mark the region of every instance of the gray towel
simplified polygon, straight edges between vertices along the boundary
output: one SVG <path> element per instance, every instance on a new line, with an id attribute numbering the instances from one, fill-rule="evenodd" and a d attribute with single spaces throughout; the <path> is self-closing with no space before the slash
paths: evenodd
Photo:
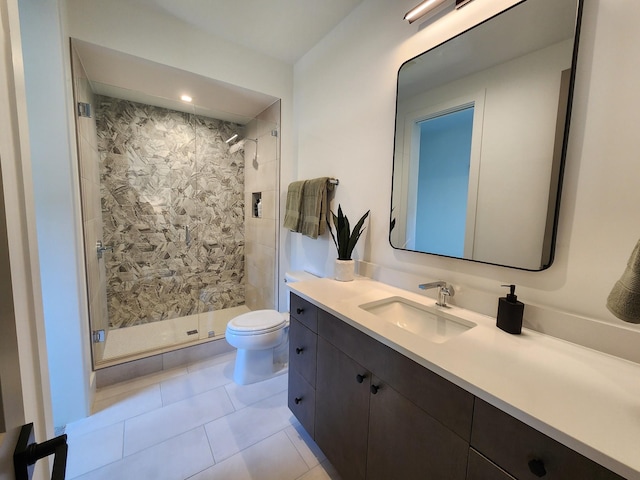
<path id="1" fill-rule="evenodd" d="M 321 177 L 306 181 L 304 186 L 303 203 L 302 210 L 303 214 L 301 227 L 299 231 L 304 235 L 314 239 L 323 234 L 326 228 L 327 196 L 327 190 L 333 190 L 333 184 L 329 184 L 329 177 Z"/>
<path id="2" fill-rule="evenodd" d="M 607 308 L 615 315 L 619 318 L 627 322 L 636 324 L 640 323 L 640 241 L 638 241 L 630 257 L 625 270 L 621 277 L 615 284 L 607 300 Z"/>
<path id="3" fill-rule="evenodd" d="M 294 232 L 299 232 L 302 225 L 302 216 L 303 196 L 304 188 L 306 181 L 305 180 L 293 182 L 289 185 L 287 195 L 285 217 L 283 226 Z"/>

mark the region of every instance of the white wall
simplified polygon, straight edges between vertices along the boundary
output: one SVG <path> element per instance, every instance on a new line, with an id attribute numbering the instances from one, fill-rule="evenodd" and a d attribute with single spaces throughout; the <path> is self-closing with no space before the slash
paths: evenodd
<path id="1" fill-rule="evenodd" d="M 0 232 L 2 252 L 0 257 L 0 380 L 3 398 L 2 405 L 7 435 L 0 435 L 0 478 L 14 478 L 12 457 L 20 426 L 28 422 L 34 422 L 37 443 L 53 436 L 53 429 L 40 284 L 35 226 L 24 75 L 17 0 L 0 0 L 0 183 L 2 181 L 0 207 Z M 49 463 L 47 459 L 36 463 L 34 479 L 48 478 Z"/>
<path id="2" fill-rule="evenodd" d="M 277 251 L 279 175 L 279 146 L 278 137 L 271 135 L 272 130 L 279 130 L 280 114 L 280 102 L 276 102 L 262 112 L 246 126 L 245 139 L 257 139 L 257 143 L 246 140 L 244 148 L 245 229 L 245 305 L 252 310 L 277 308 L 276 288 L 277 282 Z M 254 216 L 252 194 L 261 193 L 261 217 Z"/>
<path id="3" fill-rule="evenodd" d="M 38 242 L 49 363 L 51 375 L 51 388 L 55 426 L 61 426 L 89 414 L 90 404 L 89 378 L 91 369 L 88 340 L 88 325 L 85 308 L 85 286 L 83 262 L 80 225 L 77 220 L 80 213 L 77 164 L 68 113 L 72 104 L 70 84 L 70 71 L 65 70 L 69 55 L 69 43 L 63 43 L 57 0 L 19 0 L 26 81 L 30 143 L 31 147 Z"/>
<path id="4" fill-rule="evenodd" d="M 393 250 L 387 242 L 393 148 L 395 84 L 398 67 L 405 61 L 516 2 L 512 0 L 476 1 L 422 29 L 402 21 L 403 15 L 416 1 L 367 0 L 296 64 L 294 69 L 297 178 L 331 175 L 340 178 L 333 205 L 341 203 L 347 214 L 356 217 L 371 208 L 371 220 L 366 237 L 357 247 L 357 257 L 378 265 L 376 272 L 392 269 L 406 272 L 405 278 L 427 280 L 439 278 L 457 286 L 455 303 L 495 316 L 501 283 L 516 283 L 520 300 L 544 308 L 544 319 L 562 311 L 578 315 L 571 324 L 580 331 L 593 321 L 625 327 L 607 329 L 607 335 L 592 335 L 584 340 L 598 348 L 614 331 L 638 334 L 638 327 L 625 325 L 606 310 L 605 301 L 612 286 L 619 277 L 640 234 L 637 211 L 640 200 L 640 163 L 637 158 L 636 127 L 639 123 L 640 67 L 629 55 L 628 46 L 640 42 L 637 22 L 640 18 L 640 2 L 633 0 L 589 0 L 585 5 L 576 87 L 555 261 L 550 269 L 536 273 Z M 287 232 L 285 240 L 293 244 L 292 265 L 297 268 L 309 268 L 331 276 L 335 252 L 329 236 L 314 241 Z"/>

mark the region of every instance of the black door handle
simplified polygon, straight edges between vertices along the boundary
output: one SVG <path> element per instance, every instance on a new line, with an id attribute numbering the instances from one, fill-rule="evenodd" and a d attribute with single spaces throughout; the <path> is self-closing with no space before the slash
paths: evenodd
<path id="1" fill-rule="evenodd" d="M 380 387 L 372 384 L 370 388 L 370 392 L 374 395 L 377 394 Z"/>
<path id="2" fill-rule="evenodd" d="M 363 374 L 357 374 L 356 377 L 357 382 L 361 384 L 367 378 L 366 374 L 362 375 Z"/>
<path id="3" fill-rule="evenodd" d="M 304 308 L 297 308 L 296 311 L 296 313 L 300 315 L 301 314 L 304 312 Z"/>
<path id="4" fill-rule="evenodd" d="M 300 347 L 295 348 L 296 354 L 300 355 L 304 350 L 304 348 Z"/>
<path id="5" fill-rule="evenodd" d="M 64 434 L 39 444 L 35 442 L 35 438 L 33 430 L 33 422 L 22 426 L 15 449 L 13 459 L 15 476 L 16 480 L 30 480 L 33 470 L 33 466 L 37 460 L 41 459 L 50 455 L 54 454 L 54 459 L 51 480 L 64 480 L 65 476 L 68 449 L 67 440 L 67 435 Z"/>

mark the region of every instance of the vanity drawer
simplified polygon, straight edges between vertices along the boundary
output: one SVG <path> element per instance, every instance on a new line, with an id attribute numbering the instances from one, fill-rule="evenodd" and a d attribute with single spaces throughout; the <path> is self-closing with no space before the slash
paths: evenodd
<path id="1" fill-rule="evenodd" d="M 315 389 L 310 385 L 306 381 L 297 371 L 289 368 L 288 377 L 288 406 L 291 411 L 311 437 L 315 439 L 314 423 L 315 425 L 315 412 L 316 398 Z"/>
<path id="2" fill-rule="evenodd" d="M 289 368 L 296 371 L 313 387 L 315 387 L 316 381 L 316 363 L 317 341 L 317 334 L 313 332 L 293 317 L 290 317 L 289 342 Z"/>
<path id="3" fill-rule="evenodd" d="M 313 332 L 317 332 L 317 320 L 318 310 L 316 306 L 291 292 L 290 294 L 290 316 L 298 320 L 299 321 Z"/>
<path id="4" fill-rule="evenodd" d="M 431 371 L 323 310 L 318 311 L 318 334 L 327 340 L 381 379 L 424 411 L 429 414 L 466 441 L 470 438 L 474 399 L 472 394 L 448 381 Z"/>
<path id="5" fill-rule="evenodd" d="M 542 476 L 546 479 L 619 480 L 623 478 L 498 409 L 479 399 L 476 399 L 471 438 L 471 446 L 510 474 L 519 479 L 535 479 Z"/>

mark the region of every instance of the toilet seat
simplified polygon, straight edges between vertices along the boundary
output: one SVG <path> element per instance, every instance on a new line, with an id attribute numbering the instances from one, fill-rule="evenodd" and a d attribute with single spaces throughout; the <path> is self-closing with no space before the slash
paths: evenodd
<path id="1" fill-rule="evenodd" d="M 234 318 L 228 323 L 227 328 L 233 335 L 253 335 L 264 334 L 276 331 L 286 325 L 286 320 L 283 315 L 275 310 L 257 310 L 242 314 Z"/>

